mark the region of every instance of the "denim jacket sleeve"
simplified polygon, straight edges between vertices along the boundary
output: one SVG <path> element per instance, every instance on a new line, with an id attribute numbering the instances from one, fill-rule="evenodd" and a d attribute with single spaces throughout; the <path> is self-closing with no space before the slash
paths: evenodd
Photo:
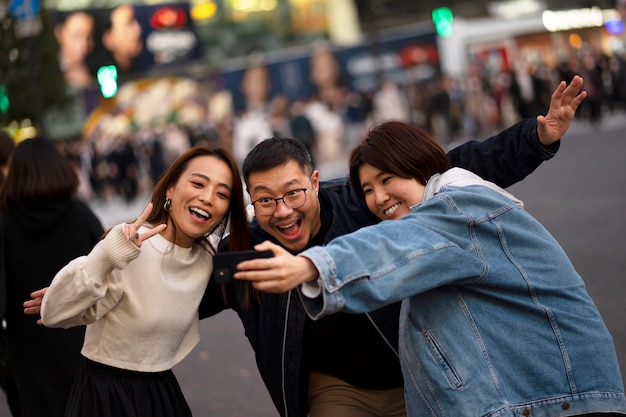
<path id="1" fill-rule="evenodd" d="M 536 169 L 542 162 L 551 158 L 556 154 L 560 145 L 560 140 L 548 147 L 541 144 L 538 137 L 536 119 L 525 119 L 498 134 L 483 141 L 470 141 L 452 150 L 448 154 L 451 166 L 464 168 L 475 173 L 484 179 L 495 183 L 504 189 L 522 180 Z"/>
<path id="2" fill-rule="evenodd" d="M 339 311 L 354 313 L 368 312 L 440 286 L 473 282 L 482 278 L 488 269 L 484 262 L 458 245 L 439 234 L 422 226 L 418 222 L 406 219 L 412 215 L 407 215 L 403 220 L 382 222 L 372 227 L 366 227 L 332 241 L 327 246 L 310 248 L 300 254 L 310 259 L 320 272 L 320 283 L 323 288 L 322 295 L 312 299 L 301 294 L 301 298 L 309 315 L 314 319 Z"/>

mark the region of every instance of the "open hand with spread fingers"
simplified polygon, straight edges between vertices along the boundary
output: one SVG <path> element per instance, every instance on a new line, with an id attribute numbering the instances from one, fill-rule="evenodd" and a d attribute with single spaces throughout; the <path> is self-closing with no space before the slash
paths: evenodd
<path id="1" fill-rule="evenodd" d="M 540 115 L 536 118 L 538 123 L 537 130 L 538 136 L 540 141 L 544 146 L 548 146 L 559 140 L 567 131 L 571 124 L 577 109 L 588 94 L 584 91 L 580 91 L 583 86 L 583 78 L 576 74 L 569 85 L 565 81 L 561 81 L 551 96 L 550 105 L 548 112 L 545 116 Z"/>

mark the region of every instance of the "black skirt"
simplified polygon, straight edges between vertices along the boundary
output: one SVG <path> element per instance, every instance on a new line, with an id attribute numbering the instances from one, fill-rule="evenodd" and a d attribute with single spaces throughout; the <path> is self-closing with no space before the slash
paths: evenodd
<path id="1" fill-rule="evenodd" d="M 192 413 L 186 401 L 174 374 L 171 370 L 160 372 L 140 372 L 121 369 L 87 360 L 85 366 L 76 379 L 71 391 L 66 408 L 65 417 L 191 417 Z"/>

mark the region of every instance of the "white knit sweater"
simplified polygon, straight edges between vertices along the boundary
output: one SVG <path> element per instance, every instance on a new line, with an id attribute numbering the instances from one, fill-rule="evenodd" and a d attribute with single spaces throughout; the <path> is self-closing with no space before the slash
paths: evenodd
<path id="1" fill-rule="evenodd" d="M 139 249 L 123 235 L 123 224 L 112 229 L 105 239 L 99 242 L 89 255 L 77 258 L 64 267 L 54 278 L 44 297 L 41 312 L 43 323 L 49 327 L 69 327 L 87 324 L 82 354 L 93 361 L 124 369 L 146 372 L 157 372 L 170 369 L 184 358 L 198 342 L 200 338 L 197 310 L 212 270 L 212 257 L 206 248 L 196 243 L 191 249 L 176 246 L 158 234 L 145 241 Z"/>

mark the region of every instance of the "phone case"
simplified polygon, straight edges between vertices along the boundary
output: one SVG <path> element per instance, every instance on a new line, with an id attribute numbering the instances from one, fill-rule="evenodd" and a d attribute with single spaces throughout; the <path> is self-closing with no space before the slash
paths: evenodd
<path id="1" fill-rule="evenodd" d="M 219 284 L 224 284 L 233 283 L 238 281 L 231 276 L 237 271 L 236 265 L 246 260 L 262 258 L 268 258 L 273 256 L 272 251 L 267 251 L 245 250 L 247 251 L 221 252 L 216 254 L 213 259 L 213 270 L 212 279 Z"/>

